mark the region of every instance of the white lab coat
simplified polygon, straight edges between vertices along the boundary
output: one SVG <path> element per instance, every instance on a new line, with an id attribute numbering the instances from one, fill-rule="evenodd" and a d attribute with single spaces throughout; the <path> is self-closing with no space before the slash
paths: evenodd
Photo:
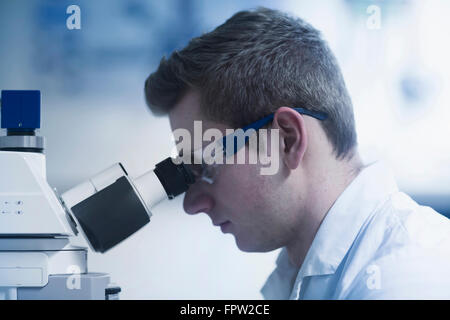
<path id="1" fill-rule="evenodd" d="M 277 261 L 277 267 L 269 277 L 261 291 L 265 299 L 450 299 L 450 220 L 428 207 L 420 206 L 407 195 L 399 191 L 391 173 L 382 163 L 377 162 L 364 168 L 338 198 L 324 219 L 299 270 L 290 264 L 285 247 L 281 251 Z"/>

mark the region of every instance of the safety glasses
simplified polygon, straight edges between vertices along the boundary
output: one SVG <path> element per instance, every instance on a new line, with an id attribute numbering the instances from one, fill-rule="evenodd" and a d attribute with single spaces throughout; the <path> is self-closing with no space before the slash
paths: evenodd
<path id="1" fill-rule="evenodd" d="M 221 150 L 218 152 L 223 152 L 223 157 L 229 157 L 237 153 L 248 141 L 251 135 L 249 132 L 255 132 L 262 128 L 273 120 L 275 114 L 273 113 L 244 127 L 240 130 L 236 130 L 231 134 L 224 136 L 221 140 L 212 143 L 218 143 L 216 150 Z M 203 181 L 209 184 L 213 184 L 221 166 L 220 164 L 213 161 L 205 161 L 202 148 L 190 153 L 188 161 L 184 161 L 185 165 L 191 172 L 197 181 Z M 321 121 L 326 120 L 328 116 L 326 113 L 314 111 L 298 107 L 291 108 L 301 114 L 310 116 Z M 181 153 L 179 157 L 183 157 Z"/>

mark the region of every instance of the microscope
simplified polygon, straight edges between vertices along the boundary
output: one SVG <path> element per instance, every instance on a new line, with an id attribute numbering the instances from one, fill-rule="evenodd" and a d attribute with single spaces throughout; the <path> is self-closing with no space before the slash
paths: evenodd
<path id="1" fill-rule="evenodd" d="M 33 299 L 89 299 L 102 300 L 117 299 L 121 288 L 113 285 L 108 274 L 88 271 L 87 257 L 88 248 L 75 246 L 70 243 L 71 237 L 82 234 L 93 251 L 104 253 L 130 236 L 150 221 L 152 207 L 165 199 L 171 199 L 185 192 L 196 179 L 183 163 L 175 163 L 170 157 L 157 164 L 155 168 L 134 179 L 130 177 L 122 164 L 115 164 L 86 181 L 60 195 L 48 184 L 46 176 L 45 139 L 36 132 L 40 127 L 41 93 L 36 90 L 2 90 L 1 95 L 1 129 L 7 133 L 0 137 L 0 299 L 26 300 Z"/>

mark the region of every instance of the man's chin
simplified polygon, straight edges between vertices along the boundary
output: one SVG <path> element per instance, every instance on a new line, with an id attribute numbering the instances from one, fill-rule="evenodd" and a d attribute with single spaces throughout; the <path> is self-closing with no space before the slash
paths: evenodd
<path id="1" fill-rule="evenodd" d="M 259 252 L 257 253 L 267 252 L 271 251 L 276 249 L 274 249 L 268 248 L 268 247 L 259 243 L 255 243 L 244 239 L 242 239 L 235 235 L 235 239 L 236 245 L 239 249 L 240 250 L 244 252 L 252 252 L 254 253 Z"/>

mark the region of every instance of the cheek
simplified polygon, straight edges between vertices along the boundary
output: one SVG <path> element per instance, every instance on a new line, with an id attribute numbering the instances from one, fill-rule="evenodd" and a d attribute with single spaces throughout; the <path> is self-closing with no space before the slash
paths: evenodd
<path id="1" fill-rule="evenodd" d="M 233 165 L 224 165 L 220 178 L 220 191 L 229 206 L 240 212 L 245 211 L 253 211 L 260 210 L 267 207 L 267 201 L 274 192 L 271 181 L 270 182 L 271 177 L 260 175 L 259 167 L 256 165 L 237 164 Z"/>
<path id="2" fill-rule="evenodd" d="M 258 229 L 260 233 L 264 230 L 270 233 L 267 229 L 288 230 L 296 221 L 295 215 L 297 210 L 292 211 L 296 204 L 295 194 L 287 183 L 282 174 L 274 175 L 260 175 L 260 166 L 254 165 L 237 165 L 239 164 L 224 168 L 220 186 L 221 201 L 223 206 L 226 211 L 234 220 L 242 225 L 246 225 Z"/>

